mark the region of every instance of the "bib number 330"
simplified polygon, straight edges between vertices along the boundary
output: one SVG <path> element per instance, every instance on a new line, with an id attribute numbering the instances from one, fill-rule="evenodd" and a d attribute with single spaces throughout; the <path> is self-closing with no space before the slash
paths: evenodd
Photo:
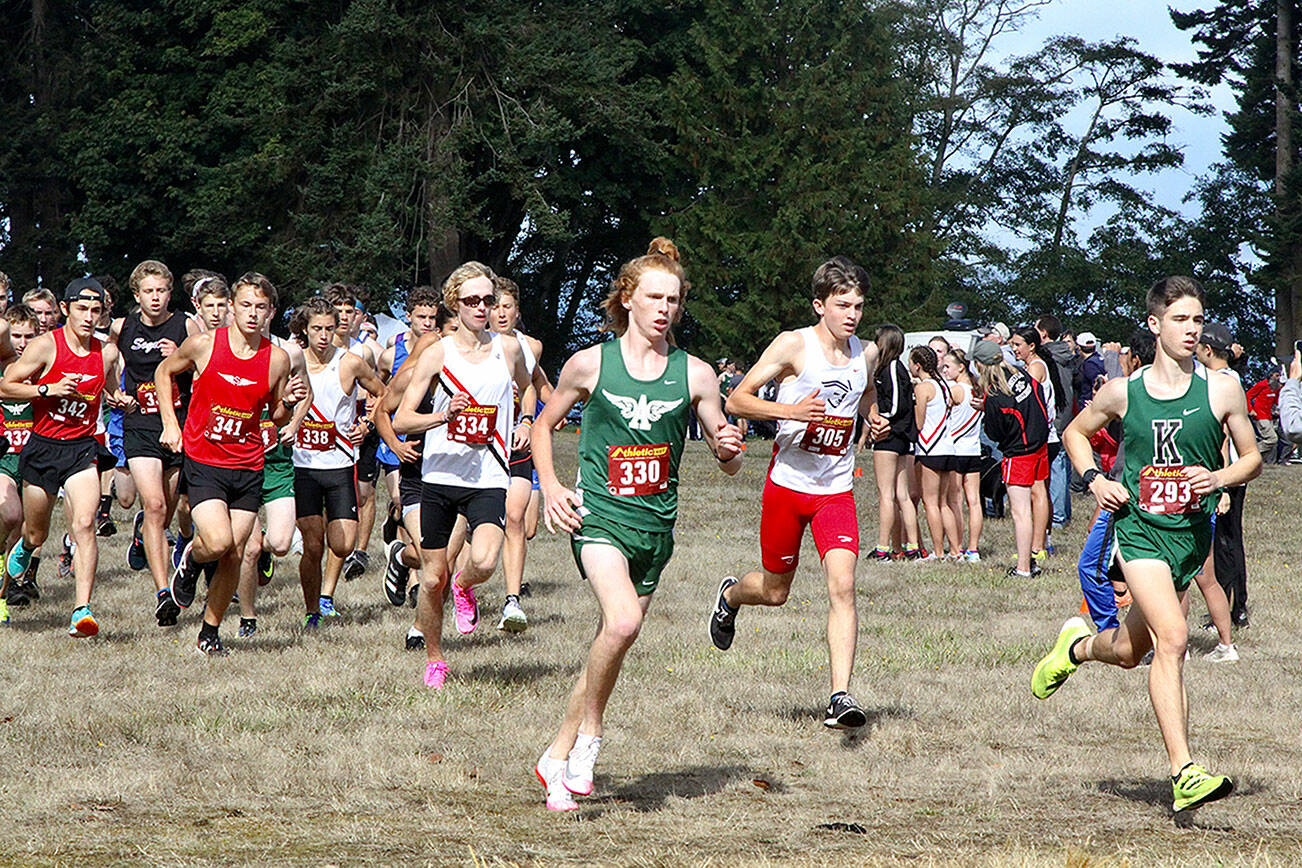
<path id="1" fill-rule="evenodd" d="M 662 493 L 668 489 L 670 446 L 666 444 L 650 444 L 646 445 L 617 445 L 608 447 L 608 492 L 617 496 L 636 496 Z"/>

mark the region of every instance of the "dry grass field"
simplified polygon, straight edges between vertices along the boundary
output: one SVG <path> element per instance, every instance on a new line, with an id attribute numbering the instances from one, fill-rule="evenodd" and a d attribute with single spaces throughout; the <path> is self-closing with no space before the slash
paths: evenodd
<path id="1" fill-rule="evenodd" d="M 754 443 L 741 476 L 729 481 L 696 443 L 685 462 L 677 550 L 610 706 L 595 795 L 571 816 L 549 815 L 531 767 L 550 738 L 595 622 L 595 606 L 562 540 L 540 532 L 528 562 L 530 629 L 514 637 L 493 630 L 502 587 L 496 578 L 480 596 L 486 613 L 477 633 L 448 640 L 449 685 L 436 694 L 420 685 L 423 656 L 401 647 L 411 610 L 388 607 L 374 571 L 336 594 L 343 617 L 315 635 L 302 635 L 295 558 L 285 559 L 261 601 L 260 632 L 252 641 L 235 639 L 235 608 L 223 632 L 232 656 L 212 661 L 195 654 L 197 606 L 173 630 L 154 626 L 149 580 L 125 567 L 126 533 L 107 540 L 93 606 L 104 631 L 92 642 L 65 636 L 72 591 L 42 565 L 43 598 L 0 630 L 0 800 L 0 864 L 628 864 L 1219 865 L 1302 864 L 1302 649 L 1302 589 L 1296 579 L 1302 536 L 1297 524 L 1300 468 L 1268 468 L 1247 498 L 1252 627 L 1239 635 L 1242 663 L 1213 666 L 1198 659 L 1215 641 L 1198 631 L 1187 670 L 1196 757 L 1237 777 L 1238 793 L 1174 823 L 1164 757 L 1145 691 L 1145 673 L 1086 667 L 1047 703 L 1032 699 L 1030 668 L 1080 602 L 1073 562 L 1091 505 L 1077 498 L 1077 516 L 1044 577 L 1028 583 L 1006 579 L 1012 521 L 988 523 L 985 564 L 860 566 L 860 650 L 854 691 L 869 711 L 870 725 L 854 738 L 824 731 L 826 597 L 810 546 L 786 608 L 742 611 L 734 649 L 720 654 L 710 644 L 704 623 L 719 576 L 757 562 L 757 528 L 766 446 Z M 871 468 L 857 483 L 866 542 L 876 535 Z"/>

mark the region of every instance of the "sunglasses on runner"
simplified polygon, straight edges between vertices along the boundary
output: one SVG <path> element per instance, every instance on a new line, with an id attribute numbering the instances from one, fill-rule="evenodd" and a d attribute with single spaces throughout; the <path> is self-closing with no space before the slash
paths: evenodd
<path id="1" fill-rule="evenodd" d="M 493 307 L 496 303 L 496 299 L 494 295 L 484 295 L 482 296 L 459 297 L 458 301 L 467 307 L 474 308 L 482 305 L 486 307 Z"/>

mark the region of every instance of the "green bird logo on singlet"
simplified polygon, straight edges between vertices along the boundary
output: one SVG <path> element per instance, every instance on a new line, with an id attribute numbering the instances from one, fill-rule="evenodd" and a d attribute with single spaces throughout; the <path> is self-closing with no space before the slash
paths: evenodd
<path id="1" fill-rule="evenodd" d="M 1183 421 L 1179 419 L 1155 419 L 1151 422 L 1154 437 L 1152 466 L 1176 466 L 1183 465 L 1184 461 L 1177 445 L 1176 438 L 1183 426 Z"/>
<path id="2" fill-rule="evenodd" d="M 618 407 L 623 418 L 627 420 L 629 429 L 644 431 L 650 430 L 652 423 L 657 421 L 666 413 L 676 408 L 683 402 L 682 398 L 673 401 L 657 400 L 648 401 L 645 394 L 641 394 L 636 398 L 611 393 L 605 389 L 601 389 L 603 396 L 612 404 Z"/>

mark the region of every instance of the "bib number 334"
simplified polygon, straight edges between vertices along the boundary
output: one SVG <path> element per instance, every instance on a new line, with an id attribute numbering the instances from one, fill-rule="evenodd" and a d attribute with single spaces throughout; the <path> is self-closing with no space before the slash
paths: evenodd
<path id="1" fill-rule="evenodd" d="M 1142 468 L 1139 477 L 1139 508 L 1151 514 L 1181 514 L 1196 511 L 1200 504 L 1200 497 L 1192 492 L 1190 481 L 1185 477 L 1185 466 L 1164 466 L 1160 467 L 1149 465 Z"/>
<path id="2" fill-rule="evenodd" d="M 650 444 L 646 445 L 614 445 L 608 447 L 608 492 L 617 496 L 634 496 L 658 494 L 668 490 L 670 444 Z"/>

